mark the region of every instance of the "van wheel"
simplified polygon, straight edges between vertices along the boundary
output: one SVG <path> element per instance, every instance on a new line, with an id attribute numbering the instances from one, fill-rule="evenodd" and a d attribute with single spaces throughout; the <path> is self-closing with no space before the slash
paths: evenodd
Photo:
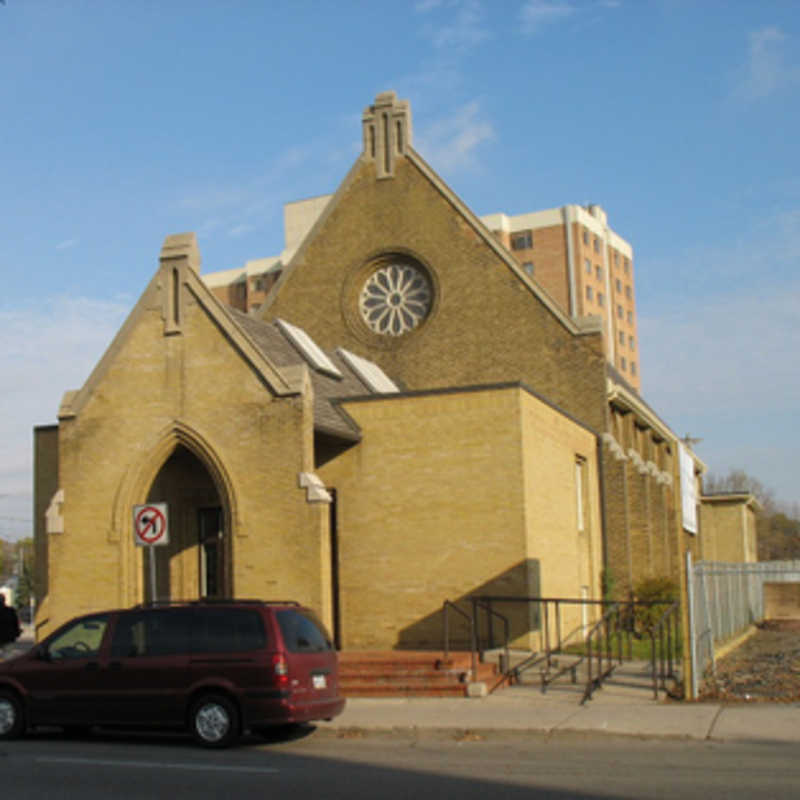
<path id="1" fill-rule="evenodd" d="M 225 696 L 209 694 L 201 696 L 193 705 L 190 714 L 190 723 L 193 736 L 198 743 L 206 747 L 221 748 L 231 745 L 239 736 L 239 715 L 235 704 Z"/>
<path id="2" fill-rule="evenodd" d="M 21 700 L 16 694 L 10 691 L 0 691 L 0 740 L 11 739 L 17 738 L 21 736 L 25 728 L 24 712 Z"/>

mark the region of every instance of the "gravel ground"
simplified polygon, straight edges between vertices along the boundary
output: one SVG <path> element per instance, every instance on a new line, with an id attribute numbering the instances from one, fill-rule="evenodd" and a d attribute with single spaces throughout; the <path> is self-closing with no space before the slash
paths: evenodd
<path id="1" fill-rule="evenodd" d="M 722 659 L 718 660 L 716 666 L 716 683 L 709 675 L 701 691 L 701 699 L 740 701 L 776 701 L 793 702 L 800 701 L 800 620 L 774 620 L 761 623 L 757 632 L 742 645 Z"/>

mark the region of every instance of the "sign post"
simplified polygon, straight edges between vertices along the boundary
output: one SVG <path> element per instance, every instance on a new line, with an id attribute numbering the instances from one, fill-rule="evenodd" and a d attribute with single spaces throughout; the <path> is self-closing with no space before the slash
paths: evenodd
<path id="1" fill-rule="evenodd" d="M 147 548 L 149 552 L 150 596 L 151 601 L 157 601 L 156 565 L 154 547 L 165 545 L 169 543 L 168 516 L 167 503 L 152 503 L 144 505 L 137 505 L 133 507 L 133 523 L 134 543 L 138 546 Z"/>

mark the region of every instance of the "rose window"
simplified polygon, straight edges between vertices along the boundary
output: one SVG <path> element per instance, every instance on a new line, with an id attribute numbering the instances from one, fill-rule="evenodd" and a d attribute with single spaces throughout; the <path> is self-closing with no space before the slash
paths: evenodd
<path id="1" fill-rule="evenodd" d="M 363 320 L 375 333 L 400 336 L 416 328 L 425 318 L 430 311 L 432 295 L 429 279 L 418 268 L 405 264 L 389 264 L 378 269 L 367 280 L 360 294 L 359 305 Z"/>

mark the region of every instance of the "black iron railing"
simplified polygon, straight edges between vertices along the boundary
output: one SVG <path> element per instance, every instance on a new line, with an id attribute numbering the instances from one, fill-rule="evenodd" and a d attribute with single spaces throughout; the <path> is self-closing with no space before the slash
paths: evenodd
<path id="1" fill-rule="evenodd" d="M 538 667 L 543 692 L 557 679 L 570 672 L 573 683 L 577 682 L 577 670 L 583 665 L 588 675 L 582 703 L 589 699 L 618 666 L 633 659 L 633 640 L 649 639 L 649 651 L 654 697 L 658 697 L 659 689 L 670 691 L 667 680 L 677 680 L 676 670 L 679 644 L 679 604 L 670 600 L 626 601 L 593 600 L 581 598 L 556 598 L 477 595 L 465 599 L 472 605 L 472 617 L 452 602 L 446 600 L 443 607 L 445 659 L 449 656 L 451 641 L 450 612 L 454 611 L 468 623 L 473 677 L 478 663 L 486 650 L 501 650 L 499 660 L 502 677 L 498 684 L 518 682 L 525 672 Z M 509 617 L 496 609 L 497 604 L 528 605 L 528 614 L 524 632 L 539 631 L 541 648 L 512 667 L 510 656 L 512 625 Z M 565 615 L 564 608 L 580 608 L 580 623 L 575 625 L 575 613 Z M 571 620 L 569 629 L 565 629 L 565 617 Z M 563 666 L 559 656 L 569 656 Z M 502 634 L 496 629 L 502 623 Z M 597 608 L 602 612 L 598 619 Z M 652 619 L 654 608 L 657 617 Z"/>
<path id="2" fill-rule="evenodd" d="M 445 664 L 449 661 L 451 647 L 450 626 L 450 613 L 454 612 L 466 619 L 469 626 L 469 637 L 471 657 L 471 680 L 474 680 L 477 674 L 478 646 L 475 630 L 474 616 L 471 616 L 449 600 L 445 600 L 442 607 L 443 619 L 443 653 Z"/>
<path id="3" fill-rule="evenodd" d="M 632 642 L 634 638 L 650 640 L 650 655 L 652 686 L 654 699 L 658 699 L 659 688 L 669 693 L 668 679 L 677 680 L 675 669 L 677 662 L 679 619 L 679 603 L 667 601 L 632 601 L 611 606 L 587 634 L 582 661 L 586 661 L 587 679 L 581 703 L 585 703 L 619 665 L 626 660 L 631 660 Z M 659 610 L 666 606 L 665 610 L 651 623 L 637 623 L 637 610 Z"/>

